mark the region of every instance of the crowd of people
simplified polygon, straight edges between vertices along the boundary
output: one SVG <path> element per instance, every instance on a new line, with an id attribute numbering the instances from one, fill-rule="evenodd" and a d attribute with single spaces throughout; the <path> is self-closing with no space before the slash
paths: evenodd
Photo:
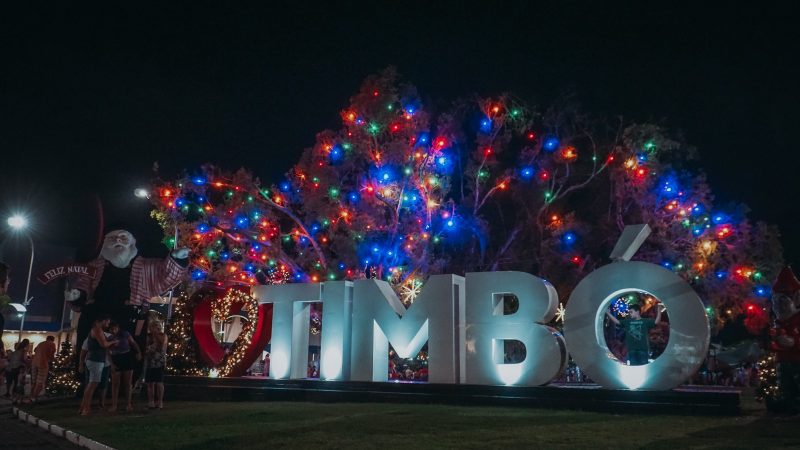
<path id="1" fill-rule="evenodd" d="M 160 321 L 154 320 L 149 321 L 146 345 L 142 350 L 130 333 L 107 317 L 101 316 L 96 319 L 88 336 L 82 344 L 79 360 L 79 371 L 84 377 L 82 400 L 79 410 L 79 415 L 89 415 L 92 411 L 95 393 L 101 410 L 113 413 L 118 410 L 120 392 L 124 391 L 125 411 L 133 411 L 134 372 L 144 376 L 139 378 L 147 387 L 148 409 L 162 409 L 164 393 L 164 371 L 166 366 L 167 338 Z M 107 407 L 107 397 L 109 383 L 111 387 L 111 403 Z"/>
<path id="2" fill-rule="evenodd" d="M 0 348 L 0 373 L 4 375 L 6 388 L 4 396 L 9 399 L 15 404 L 35 402 L 45 387 L 49 368 L 55 357 L 56 349 L 54 336 L 48 336 L 45 341 L 41 342 L 31 351 L 31 344 L 28 339 L 24 339 L 16 344 L 8 351 L 4 348 Z M 25 387 L 28 382 L 29 373 L 32 386 L 27 397 Z"/>
<path id="3" fill-rule="evenodd" d="M 148 409 L 163 409 L 164 385 L 164 372 L 166 367 L 167 339 L 162 322 L 154 318 L 149 321 L 145 348 L 141 349 L 132 335 L 118 322 L 112 323 L 108 315 L 99 315 L 93 321 L 88 337 L 79 342 L 80 352 L 77 371 L 81 384 L 79 391 L 82 399 L 78 414 L 85 416 L 91 414 L 94 397 L 98 394 L 100 409 L 112 413 L 117 411 L 120 393 L 124 391 L 125 411 L 133 411 L 134 373 L 140 376 L 136 378 L 147 385 Z M 23 339 L 8 351 L 0 344 L 0 372 L 5 380 L 5 396 L 15 404 L 36 402 L 45 389 L 49 371 L 55 360 L 56 351 L 55 336 L 49 336 L 33 349 L 28 339 Z M 7 293 L 11 278 L 9 266 L 0 261 L 0 310 L 9 302 Z M 0 311 L 0 339 L 4 324 L 3 315 Z M 108 389 L 111 385 L 111 404 L 107 405 Z M 32 387 L 25 394 L 30 375 Z"/>
<path id="4" fill-rule="evenodd" d="M 81 345 L 78 366 L 78 372 L 81 383 L 81 404 L 79 410 L 80 415 L 91 415 L 95 396 L 101 410 L 112 413 L 118 410 L 120 394 L 124 395 L 125 411 L 133 411 L 134 372 L 144 375 L 137 379 L 147 386 L 148 409 L 162 409 L 164 405 L 164 372 L 166 364 L 167 338 L 160 321 L 149 321 L 146 347 L 142 350 L 131 334 L 106 317 L 96 319 L 90 334 Z M 56 353 L 55 336 L 49 336 L 32 350 L 30 341 L 26 338 L 14 345 L 13 349 L 0 348 L 0 373 L 4 376 L 5 396 L 15 404 L 36 402 L 43 394 Z M 32 385 L 26 390 L 27 383 Z M 110 387 L 110 404 L 108 397 Z"/>
<path id="5" fill-rule="evenodd" d="M 389 370 L 388 377 L 390 381 L 428 382 L 428 369 L 427 360 L 423 359 L 413 358 L 404 359 L 399 357 L 394 351 L 390 351 L 389 362 Z"/>
<path id="6" fill-rule="evenodd" d="M 691 384 L 706 385 L 724 386 L 747 387 L 754 387 L 758 385 L 759 379 L 759 373 L 757 365 L 749 363 L 745 363 L 734 367 L 714 367 L 710 364 L 702 368 L 695 374 L 691 380 Z"/>

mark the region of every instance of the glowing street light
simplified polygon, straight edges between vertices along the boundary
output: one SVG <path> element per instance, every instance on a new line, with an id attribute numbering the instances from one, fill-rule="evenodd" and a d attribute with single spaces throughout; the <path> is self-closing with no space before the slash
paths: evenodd
<path id="1" fill-rule="evenodd" d="M 28 227 L 28 223 L 27 219 L 24 215 L 16 214 L 8 218 L 7 222 L 9 226 L 16 230 L 22 230 Z"/>
<path id="2" fill-rule="evenodd" d="M 134 195 L 138 198 L 142 199 L 146 199 L 149 198 L 149 193 L 147 189 L 141 188 L 136 188 L 134 191 Z"/>
<path id="3" fill-rule="evenodd" d="M 26 233 L 26 236 L 29 240 L 31 251 L 28 275 L 25 294 L 22 304 L 25 308 L 21 313 L 20 327 L 18 337 L 18 341 L 22 341 L 22 335 L 27 307 L 33 298 L 29 298 L 30 285 L 34 258 L 34 243 L 29 233 Z M 23 215 L 19 214 L 15 214 L 8 218 L 7 222 L 10 227 L 16 231 L 21 232 L 28 228 L 28 219 Z"/>

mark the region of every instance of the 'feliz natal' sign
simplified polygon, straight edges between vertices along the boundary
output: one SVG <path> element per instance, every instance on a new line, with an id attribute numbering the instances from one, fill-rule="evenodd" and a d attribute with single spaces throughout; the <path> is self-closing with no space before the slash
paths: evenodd
<path id="1" fill-rule="evenodd" d="M 90 266 L 83 264 L 68 264 L 51 268 L 40 274 L 37 278 L 40 283 L 47 284 L 56 279 L 69 276 L 77 276 L 88 277 L 94 279 L 96 276 L 96 269 Z"/>
<path id="2" fill-rule="evenodd" d="M 659 390 L 670 389 L 684 382 L 701 364 L 708 352 L 709 326 L 702 302 L 688 284 L 677 275 L 656 264 L 629 261 L 651 230 L 645 225 L 626 227 L 611 256 L 616 262 L 600 268 L 581 281 L 573 292 L 567 307 L 564 332 L 568 339 L 568 346 L 560 333 L 544 324 L 554 317 L 558 303 L 557 292 L 547 281 L 524 272 L 467 273 L 465 277 L 450 275 L 432 275 L 410 308 L 406 310 L 388 283 L 380 280 L 338 281 L 319 283 L 258 286 L 251 291 L 261 304 L 273 303 L 273 316 L 269 376 L 276 379 L 305 378 L 308 358 L 309 319 L 312 302 L 323 302 L 320 378 L 324 380 L 387 381 L 388 347 L 390 342 L 400 357 L 413 357 L 428 342 L 429 382 L 436 383 L 543 385 L 561 374 L 567 360 L 567 348 L 575 361 L 590 377 L 606 388 Z M 620 363 L 609 351 L 603 335 L 604 315 L 611 301 L 630 291 L 646 292 L 660 300 L 669 311 L 671 332 L 666 348 L 660 357 L 645 366 L 630 366 Z M 526 357 L 521 363 L 504 363 L 504 343 L 507 339 L 519 341 L 526 347 Z M 509 293 L 518 297 L 519 307 L 514 314 L 503 314 L 503 297 Z"/>

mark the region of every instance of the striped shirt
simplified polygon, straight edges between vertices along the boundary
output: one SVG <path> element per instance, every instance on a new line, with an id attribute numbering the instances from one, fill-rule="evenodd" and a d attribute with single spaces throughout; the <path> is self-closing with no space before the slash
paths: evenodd
<path id="1" fill-rule="evenodd" d="M 187 270 L 171 257 L 163 259 L 137 257 L 132 262 L 130 281 L 130 304 L 147 308 L 151 298 L 165 292 L 184 280 Z M 79 277 L 75 284 L 75 288 L 84 291 L 87 295 L 87 299 L 93 299 L 95 291 L 102 277 L 104 269 L 109 262 L 101 256 L 92 261 L 88 265 L 97 270 L 94 278 L 83 276 Z"/>

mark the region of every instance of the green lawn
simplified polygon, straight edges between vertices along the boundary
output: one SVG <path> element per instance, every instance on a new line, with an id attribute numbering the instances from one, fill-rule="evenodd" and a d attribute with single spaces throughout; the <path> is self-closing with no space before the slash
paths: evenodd
<path id="1" fill-rule="evenodd" d="M 610 414 L 555 410 L 496 407 L 471 407 L 438 405 L 264 402 L 229 403 L 172 402 L 162 411 L 95 415 L 88 418 L 77 416 L 77 399 L 25 407 L 34 415 L 120 449 L 203 448 L 213 449 L 244 448 L 422 448 L 592 448 L 603 447 L 626 448 L 757 448 L 800 447 L 800 417 L 772 419 L 762 411 L 747 407 L 741 417 L 724 417 Z"/>

